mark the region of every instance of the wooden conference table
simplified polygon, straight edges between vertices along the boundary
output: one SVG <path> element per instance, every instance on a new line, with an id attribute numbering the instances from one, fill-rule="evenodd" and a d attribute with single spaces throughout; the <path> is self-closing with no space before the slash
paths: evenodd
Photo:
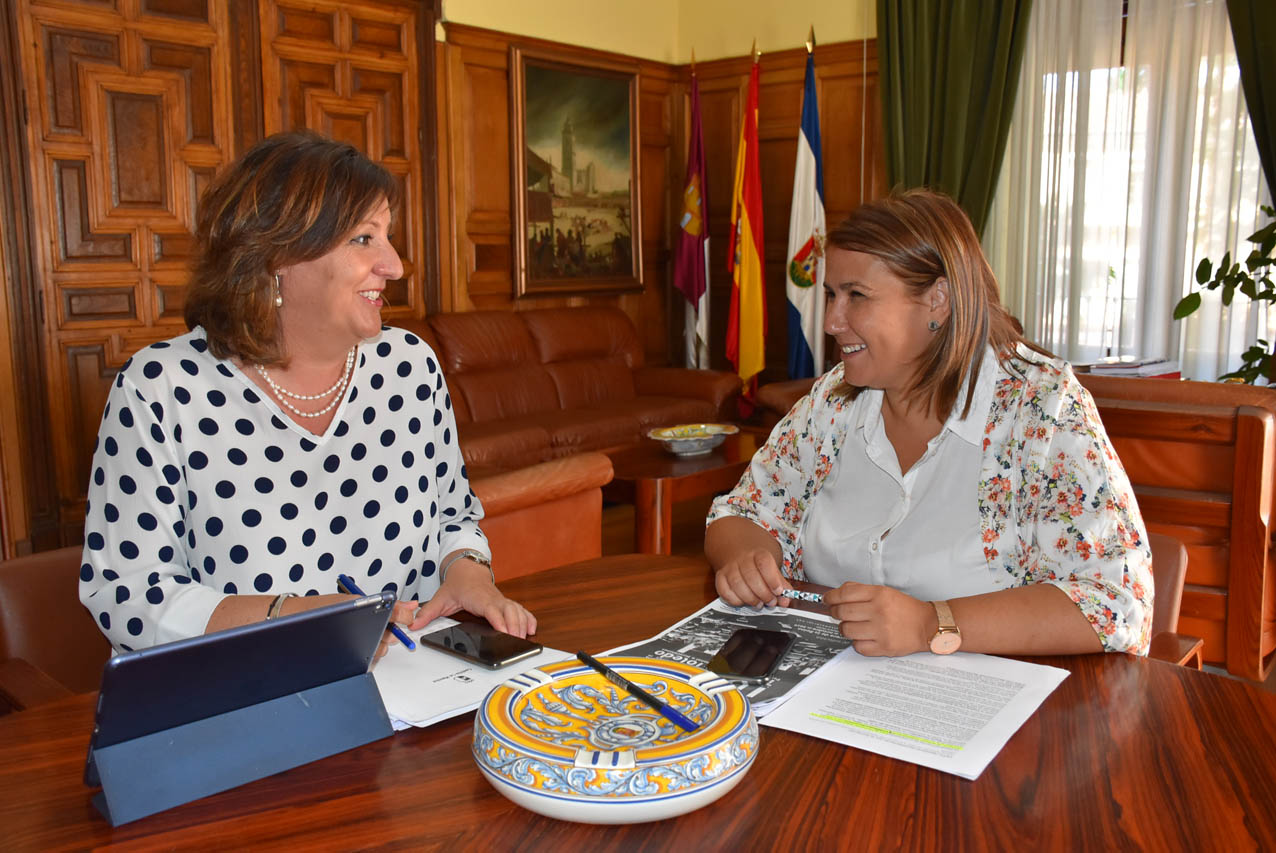
<path id="1" fill-rule="evenodd" d="M 1242 682 L 1124 654 L 1050 659 L 1072 672 L 975 781 L 783 731 L 762 727 L 760 753 L 744 781 L 716 802 L 680 818 L 649 824 L 606 827 L 556 822 L 516 807 L 488 785 L 470 758 L 471 714 L 374 743 L 113 829 L 94 810 L 80 776 L 92 717 L 92 694 L 0 718 L 0 850 L 46 850 L 89 847 L 325 850 L 376 849 L 839 849 L 1276 849 L 1276 697 Z M 518 578 L 504 586 L 537 613 L 542 641 L 559 649 L 597 651 L 653 635 L 710 600 L 713 594 L 705 564 L 682 557 L 628 556 L 606 558 Z"/>

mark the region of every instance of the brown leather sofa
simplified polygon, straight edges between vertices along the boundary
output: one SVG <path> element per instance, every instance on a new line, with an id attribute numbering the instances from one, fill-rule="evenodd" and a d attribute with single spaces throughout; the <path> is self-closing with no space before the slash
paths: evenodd
<path id="1" fill-rule="evenodd" d="M 97 690 L 103 665 L 110 653 L 109 644 L 77 597 L 81 548 L 70 547 L 0 562 L 0 713 L 24 709 L 74 693 Z M 481 524 L 493 552 L 493 569 L 498 581 L 601 555 L 601 487 L 613 477 L 610 460 L 600 453 L 587 453 L 471 480 L 472 487 L 483 503 L 486 515 Z"/>
<path id="2" fill-rule="evenodd" d="M 1276 390 L 1228 383 L 1078 375 L 1094 398 L 1102 421 L 1130 478 L 1149 532 L 1166 534 L 1185 544 L 1188 562 L 1178 630 L 1203 639 L 1205 662 L 1226 666 L 1228 673 L 1253 680 L 1266 680 L 1276 663 L 1276 517 L 1272 516 L 1276 492 Z M 812 379 L 774 383 L 759 389 L 759 400 L 773 423 L 810 389 Z"/>
<path id="3" fill-rule="evenodd" d="M 436 314 L 424 320 L 395 321 L 425 339 L 440 357 L 455 410 L 462 452 L 471 473 L 511 469 L 584 451 L 605 449 L 636 442 L 650 428 L 681 423 L 734 419 L 740 385 L 735 375 L 728 372 L 644 366 L 643 347 L 634 325 L 622 310 L 606 307 L 570 307 L 511 312 L 493 311 Z"/>

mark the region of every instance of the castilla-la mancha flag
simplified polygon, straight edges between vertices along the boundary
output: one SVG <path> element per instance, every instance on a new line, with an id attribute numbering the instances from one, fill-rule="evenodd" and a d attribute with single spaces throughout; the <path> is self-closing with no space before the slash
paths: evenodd
<path id="1" fill-rule="evenodd" d="M 757 120 L 759 70 L 756 53 L 750 75 L 748 93 L 736 160 L 732 208 L 731 243 L 728 250 L 728 267 L 733 280 L 727 330 L 726 353 L 745 386 L 742 401 L 750 414 L 754 403 L 758 373 L 763 369 L 765 360 L 766 313 L 764 296 L 763 227 Z"/>
<path id="2" fill-rule="evenodd" d="M 798 141 L 788 247 L 786 295 L 788 304 L 788 374 L 790 379 L 817 376 L 823 372 L 824 357 L 823 306 L 825 222 L 822 180 L 821 146 L 812 39 L 808 46 L 801 124 Z"/>
<path id="3" fill-rule="evenodd" d="M 674 269 L 674 286 L 686 297 L 686 367 L 709 368 L 708 329 L 708 247 L 707 192 L 697 78 L 693 61 L 690 94 L 691 134 L 683 199 L 683 211 L 676 234 Z"/>

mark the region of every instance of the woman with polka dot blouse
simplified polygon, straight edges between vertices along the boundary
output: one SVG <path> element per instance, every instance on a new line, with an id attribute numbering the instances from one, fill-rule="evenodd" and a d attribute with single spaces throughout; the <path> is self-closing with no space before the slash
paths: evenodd
<path id="1" fill-rule="evenodd" d="M 335 602 L 337 573 L 349 574 L 365 592 L 389 590 L 400 596 L 392 620 L 415 630 L 436 617 L 465 609 L 520 637 L 536 631 L 535 617 L 499 592 L 492 581 L 480 503 L 470 489 L 456 439 L 455 419 L 439 363 L 428 345 L 407 331 L 381 326 L 384 285 L 404 272 L 389 235 L 399 192 L 395 179 L 350 146 L 301 131 L 269 137 L 216 177 L 201 199 L 197 223 L 198 252 L 184 307 L 189 333 L 145 348 L 128 360 L 117 377 L 104 410 L 92 467 L 79 595 L 117 651 L 136 649 Z"/>

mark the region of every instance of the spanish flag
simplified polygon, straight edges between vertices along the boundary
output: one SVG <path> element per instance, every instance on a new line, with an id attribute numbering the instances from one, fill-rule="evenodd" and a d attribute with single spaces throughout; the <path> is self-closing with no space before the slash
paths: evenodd
<path id="1" fill-rule="evenodd" d="M 758 60 L 755 53 L 749 81 L 748 95 L 737 153 L 733 191 L 731 241 L 728 251 L 728 267 L 733 283 L 729 312 L 726 347 L 727 355 L 745 386 L 743 402 L 749 409 L 742 414 L 751 414 L 757 383 L 757 375 L 765 366 L 766 315 L 764 293 L 763 226 L 757 119 L 759 80 Z"/>

